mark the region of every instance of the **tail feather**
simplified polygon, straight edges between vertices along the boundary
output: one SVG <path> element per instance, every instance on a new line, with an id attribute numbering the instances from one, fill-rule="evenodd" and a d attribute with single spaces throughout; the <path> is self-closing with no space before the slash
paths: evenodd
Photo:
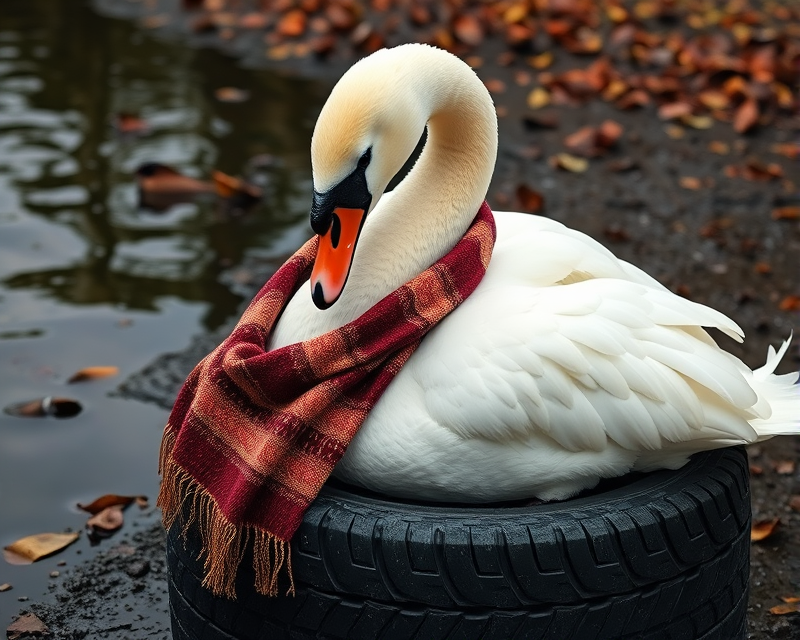
<path id="1" fill-rule="evenodd" d="M 771 409 L 771 413 L 768 417 L 751 419 L 750 423 L 758 435 L 758 442 L 779 435 L 800 435 L 800 385 L 796 384 L 800 376 L 800 372 L 776 375 L 774 371 L 787 352 L 792 339 L 791 335 L 777 351 L 771 346 L 768 348 L 767 361 L 763 366 L 753 372 L 752 386 L 759 396 L 765 400 Z"/>

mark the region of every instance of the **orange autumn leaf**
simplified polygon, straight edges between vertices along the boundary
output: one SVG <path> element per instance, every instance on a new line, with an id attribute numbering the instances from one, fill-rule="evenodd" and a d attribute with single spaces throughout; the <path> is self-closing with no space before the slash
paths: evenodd
<path id="1" fill-rule="evenodd" d="M 544 199 L 541 193 L 521 183 L 516 190 L 516 198 L 521 211 L 532 213 L 536 213 L 542 210 Z"/>
<path id="2" fill-rule="evenodd" d="M 773 209 L 771 215 L 774 220 L 795 220 L 800 218 L 800 206 L 785 206 L 783 207 L 778 207 Z"/>
<path id="3" fill-rule="evenodd" d="M 699 178 L 691 176 L 684 176 L 679 178 L 679 182 L 680 186 L 686 189 L 693 190 L 698 190 L 702 188 L 702 182 Z"/>
<path id="4" fill-rule="evenodd" d="M 69 383 L 79 382 L 114 376 L 119 373 L 119 368 L 115 366 L 94 366 L 82 369 L 73 374 L 67 381 Z"/>
<path id="5" fill-rule="evenodd" d="M 792 613 L 800 612 L 800 603 L 796 602 L 792 603 L 786 603 L 774 606 L 769 609 L 770 613 L 776 615 L 784 615 Z"/>
<path id="6" fill-rule="evenodd" d="M 800 603 L 800 597 L 796 596 L 781 596 L 781 600 L 786 603 L 792 604 L 793 603 Z"/>
<path id="7" fill-rule="evenodd" d="M 783 311 L 800 311 L 800 296 L 796 295 L 788 295 L 782 299 L 779 305 L 779 309 Z"/>
<path id="8" fill-rule="evenodd" d="M 463 14 L 456 18 L 453 25 L 453 32 L 460 41 L 471 46 L 478 46 L 483 41 L 483 30 L 481 24 L 475 16 L 470 14 Z"/>
<path id="9" fill-rule="evenodd" d="M 759 115 L 758 104 L 754 99 L 750 98 L 745 101 L 736 111 L 734 115 L 733 126 L 736 132 L 740 133 L 744 133 L 750 130 L 757 122 Z"/>
<path id="10" fill-rule="evenodd" d="M 751 541 L 756 542 L 764 540 L 773 535 L 775 531 L 780 523 L 780 518 L 774 518 L 772 519 L 765 519 L 754 522 L 751 527 Z"/>
<path id="11" fill-rule="evenodd" d="M 300 36 L 305 32 L 306 26 L 306 13 L 300 9 L 293 9 L 284 14 L 278 22 L 276 30 L 281 36 L 288 37 L 296 37 Z"/>

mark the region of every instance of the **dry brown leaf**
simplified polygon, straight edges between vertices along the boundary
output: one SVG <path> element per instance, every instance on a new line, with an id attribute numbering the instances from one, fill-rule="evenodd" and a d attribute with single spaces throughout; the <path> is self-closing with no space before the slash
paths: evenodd
<path id="1" fill-rule="evenodd" d="M 765 519 L 754 522 L 751 527 L 751 541 L 756 542 L 764 540 L 773 535 L 780 522 L 780 518 L 775 518 L 771 519 Z"/>
<path id="2" fill-rule="evenodd" d="M 453 32 L 460 41 L 470 46 L 478 46 L 483 41 L 483 30 L 481 25 L 477 18 L 471 14 L 464 14 L 457 17 L 453 24 Z"/>
<path id="3" fill-rule="evenodd" d="M 492 93 L 496 94 L 505 92 L 506 88 L 505 84 L 502 80 L 495 78 L 489 78 L 484 83 L 487 89 Z"/>
<path id="4" fill-rule="evenodd" d="M 788 158 L 793 159 L 800 157 L 800 144 L 796 143 L 781 143 L 775 144 L 771 147 L 771 152 L 782 155 Z"/>
<path id="5" fill-rule="evenodd" d="M 123 507 L 119 505 L 114 505 L 106 508 L 89 518 L 86 524 L 91 534 L 99 536 L 103 536 L 118 530 L 123 525 L 124 521 Z"/>
<path id="6" fill-rule="evenodd" d="M 763 468 L 762 466 L 751 463 L 749 466 L 749 470 L 751 475 L 754 476 L 759 476 L 763 474 Z"/>
<path id="7" fill-rule="evenodd" d="M 143 499 L 147 501 L 146 496 L 124 496 L 113 494 L 106 494 L 96 499 L 92 502 L 88 504 L 77 503 L 77 507 L 86 512 L 95 515 L 108 508 L 114 506 L 127 506 L 136 501 Z"/>
<path id="8" fill-rule="evenodd" d="M 29 564 L 60 551 L 76 541 L 80 533 L 44 533 L 28 536 L 20 539 L 5 547 L 4 554 L 6 561 L 12 564 Z"/>
<path id="9" fill-rule="evenodd" d="M 220 87 L 215 92 L 215 98 L 221 102 L 232 103 L 238 103 L 243 102 L 249 99 L 250 95 L 249 91 L 233 87 Z"/>
<path id="10" fill-rule="evenodd" d="M 523 184 L 519 184 L 516 189 L 516 198 L 520 210 L 529 213 L 538 213 L 542 208 L 544 203 L 544 199 L 541 193 Z"/>
<path id="11" fill-rule="evenodd" d="M 714 122 L 712 117 L 705 115 L 697 115 L 689 114 L 681 117 L 680 121 L 684 124 L 694 129 L 702 130 L 709 129 L 713 126 Z"/>
<path id="12" fill-rule="evenodd" d="M 708 89 L 700 92 L 697 97 L 700 104 L 713 111 L 727 108 L 730 103 L 730 97 L 721 91 Z"/>
<path id="13" fill-rule="evenodd" d="M 553 166 L 575 173 L 580 173 L 584 172 L 588 169 L 589 163 L 585 158 L 578 157 L 567 153 L 560 153 L 550 158 L 550 161 Z"/>
<path id="14" fill-rule="evenodd" d="M 776 615 L 784 615 L 792 613 L 800 612 L 800 603 L 794 602 L 796 603 L 786 603 L 774 606 L 769 609 L 770 613 Z"/>
<path id="15" fill-rule="evenodd" d="M 761 275 L 768 275 L 772 273 L 772 268 L 770 264 L 763 261 L 755 263 L 754 268 L 755 272 Z"/>
<path id="16" fill-rule="evenodd" d="M 730 146 L 726 143 L 722 141 L 714 140 L 709 142 L 708 147 L 709 151 L 716 154 L 721 155 L 727 155 L 730 151 Z"/>
<path id="17" fill-rule="evenodd" d="M 773 208 L 771 215 L 774 220 L 793 220 L 800 219 L 800 206 L 785 206 L 781 207 Z"/>
<path id="18" fill-rule="evenodd" d="M 693 190 L 698 190 L 702 188 L 702 182 L 699 178 L 691 176 L 684 176 L 679 178 L 679 182 L 680 186 L 686 189 Z"/>
<path id="19" fill-rule="evenodd" d="M 72 375 L 67 381 L 69 383 L 73 383 L 114 376 L 119 373 L 119 368 L 115 366 L 93 366 L 81 369 Z"/>
<path id="20" fill-rule="evenodd" d="M 796 596 L 781 596 L 781 600 L 786 603 L 800 603 L 800 597 Z"/>
<path id="21" fill-rule="evenodd" d="M 212 173 L 212 178 L 216 193 L 222 198 L 231 199 L 238 198 L 243 200 L 242 205 L 249 205 L 261 199 L 262 195 L 261 188 L 237 177 L 231 176 L 220 171 L 216 170 Z"/>
<path id="22" fill-rule="evenodd" d="M 13 588 L 11 584 L 9 583 L 2 583 L 4 584 L 0 584 L 0 592 L 3 592 L 11 590 Z"/>
<path id="23" fill-rule="evenodd" d="M 143 119 L 133 114 L 125 112 L 119 112 L 114 118 L 114 127 L 120 134 L 127 135 L 142 135 L 146 133 L 150 130 L 149 124 Z"/>
<path id="24" fill-rule="evenodd" d="M 623 227 L 617 226 L 603 228 L 603 234 L 609 241 L 617 243 L 628 242 L 630 239 L 630 235 Z"/>
<path id="25" fill-rule="evenodd" d="M 24 638 L 39 637 L 49 636 L 50 632 L 47 626 L 33 613 L 24 613 L 8 626 L 6 631 L 7 635 L 7 640 L 20 640 Z"/>
<path id="26" fill-rule="evenodd" d="M 783 311 L 800 311 L 800 296 L 794 295 L 788 295 L 782 299 L 779 305 L 779 309 Z"/>
<path id="27" fill-rule="evenodd" d="M 597 130 L 597 142 L 599 146 L 607 149 L 615 145 L 617 141 L 621 136 L 623 132 L 623 127 L 615 121 L 610 119 L 602 122 Z"/>
<path id="28" fill-rule="evenodd" d="M 674 102 L 672 103 L 668 103 L 660 106 L 658 110 L 658 116 L 663 120 L 673 120 L 691 114 L 692 110 L 692 106 L 687 102 Z"/>
<path id="29" fill-rule="evenodd" d="M 739 133 L 744 133 L 753 128 L 757 122 L 759 115 L 758 104 L 754 99 L 750 98 L 741 104 L 734 114 L 733 127 Z"/>
<path id="30" fill-rule="evenodd" d="M 277 23 L 276 30 L 279 35 L 286 37 L 299 37 L 305 32 L 307 19 L 306 14 L 302 9 L 293 9 L 284 14 Z"/>

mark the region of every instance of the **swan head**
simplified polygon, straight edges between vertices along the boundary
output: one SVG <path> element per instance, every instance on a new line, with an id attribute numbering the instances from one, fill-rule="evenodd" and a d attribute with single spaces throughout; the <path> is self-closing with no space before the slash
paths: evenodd
<path id="1" fill-rule="evenodd" d="M 415 89 L 421 70 L 414 63 L 415 49 L 423 45 L 406 45 L 379 51 L 355 64 L 338 82 L 324 106 L 317 121 L 311 143 L 311 153 L 314 190 L 311 211 L 311 227 L 321 238 L 311 278 L 312 298 L 318 308 L 327 309 L 339 299 L 349 274 L 360 234 L 367 216 L 374 208 L 392 177 L 398 172 L 412 153 L 423 132 L 430 113 L 429 98 Z"/>

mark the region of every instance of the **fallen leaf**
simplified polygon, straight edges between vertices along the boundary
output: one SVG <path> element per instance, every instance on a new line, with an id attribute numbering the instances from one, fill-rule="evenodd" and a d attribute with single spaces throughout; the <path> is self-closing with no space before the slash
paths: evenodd
<path id="1" fill-rule="evenodd" d="M 475 16 L 471 14 L 464 14 L 457 17 L 454 22 L 453 27 L 454 34 L 461 42 L 474 47 L 479 45 L 483 39 L 483 32 L 481 24 Z"/>
<path id="2" fill-rule="evenodd" d="M 673 120 L 685 116 L 690 115 L 692 111 L 692 106 L 687 102 L 675 102 L 669 103 L 660 106 L 658 110 L 658 116 L 663 120 Z"/>
<path id="3" fill-rule="evenodd" d="M 506 88 L 505 84 L 502 80 L 494 78 L 486 80 L 484 84 L 488 90 L 492 93 L 496 94 L 505 92 Z"/>
<path id="4" fill-rule="evenodd" d="M 215 98 L 221 102 L 232 103 L 238 103 L 243 102 L 249 99 L 250 95 L 249 91 L 233 87 L 220 87 L 215 92 Z"/>
<path id="5" fill-rule="evenodd" d="M 550 158 L 550 161 L 553 166 L 575 173 L 580 173 L 584 172 L 588 169 L 589 163 L 585 158 L 578 157 L 567 153 L 560 153 Z"/>
<path id="6" fill-rule="evenodd" d="M 751 475 L 755 476 L 759 476 L 763 474 L 763 467 L 759 465 L 753 464 L 751 463 L 749 466 L 749 470 Z"/>
<path id="7" fill-rule="evenodd" d="M 611 226 L 603 229 L 603 233 L 606 238 L 612 242 L 620 243 L 630 241 L 630 234 L 623 228 L 619 226 Z"/>
<path id="8" fill-rule="evenodd" d="M 542 87 L 536 87 L 527 95 L 527 105 L 533 109 L 539 109 L 549 104 L 550 102 L 550 93 Z"/>
<path id="9" fill-rule="evenodd" d="M 293 9 L 284 14 L 277 23 L 276 28 L 276 32 L 282 36 L 287 37 L 296 37 L 300 36 L 305 32 L 306 26 L 306 13 L 301 9 Z"/>
<path id="10" fill-rule="evenodd" d="M 774 220 L 795 220 L 800 218 L 800 206 L 785 206 L 781 207 L 773 208 L 771 215 Z"/>
<path id="11" fill-rule="evenodd" d="M 99 513 L 105 509 L 115 506 L 120 506 L 125 507 L 136 501 L 143 499 L 146 504 L 147 498 L 144 496 L 124 496 L 113 494 L 106 494 L 87 504 L 78 503 L 77 507 L 86 512 L 94 515 Z"/>
<path id="12" fill-rule="evenodd" d="M 792 510 L 800 512 L 800 495 L 792 495 L 789 501 L 789 505 Z"/>
<path id="13" fill-rule="evenodd" d="M 13 588 L 11 584 L 7 583 L 2 583 L 4 584 L 0 584 L 0 592 L 3 592 L 11 590 Z"/>
<path id="14" fill-rule="evenodd" d="M 773 535 L 780 522 L 780 518 L 775 518 L 771 519 L 765 519 L 754 522 L 751 527 L 751 541 L 756 542 L 761 541 Z"/>
<path id="15" fill-rule="evenodd" d="M 730 151 L 730 146 L 726 143 L 722 141 L 715 140 L 708 143 L 708 149 L 713 153 L 720 155 L 727 155 Z"/>
<path id="16" fill-rule="evenodd" d="M 800 597 L 796 596 L 781 596 L 781 600 L 786 603 L 800 603 Z"/>
<path id="17" fill-rule="evenodd" d="M 7 640 L 16 640 L 26 638 L 49 636 L 50 632 L 46 625 L 33 613 L 24 613 L 8 626 L 6 631 L 7 635 Z"/>
<path id="18" fill-rule="evenodd" d="M 76 541 L 80 533 L 44 533 L 28 536 L 20 539 L 5 547 L 4 554 L 6 561 L 12 564 L 29 564 L 60 551 Z"/>
<path id="19" fill-rule="evenodd" d="M 92 366 L 80 370 L 71 376 L 67 381 L 67 383 L 72 383 L 97 379 L 107 377 L 114 376 L 119 373 L 119 368 L 115 366 Z"/>
<path id="20" fill-rule="evenodd" d="M 676 124 L 670 124 L 665 127 L 665 131 L 670 138 L 675 139 L 682 139 L 686 133 L 684 128 Z"/>
<path id="21" fill-rule="evenodd" d="M 794 295 L 788 295 L 782 299 L 779 305 L 779 309 L 783 311 L 800 311 L 800 296 Z"/>
<path id="22" fill-rule="evenodd" d="M 538 70 L 543 70 L 551 66 L 554 60 L 554 54 L 550 51 L 546 51 L 528 59 L 529 64 L 534 68 Z"/>
<path id="23" fill-rule="evenodd" d="M 770 150 L 774 153 L 782 155 L 788 158 L 793 159 L 800 157 L 800 144 L 796 143 L 780 143 L 772 145 Z"/>
<path id="24" fill-rule="evenodd" d="M 95 537 L 105 537 L 121 528 L 124 522 L 123 506 L 115 505 L 106 508 L 89 518 L 86 524 L 89 531 L 89 535 Z"/>
<path id="25" fill-rule="evenodd" d="M 703 130 L 709 129 L 714 125 L 714 120 L 710 116 L 704 115 L 698 115 L 688 114 L 681 117 L 680 121 L 684 124 L 694 129 Z"/>
<path id="26" fill-rule="evenodd" d="M 782 460 L 777 462 L 776 462 L 774 467 L 777 474 L 782 475 L 792 475 L 795 470 L 795 462 L 791 460 Z"/>
<path id="27" fill-rule="evenodd" d="M 733 126 L 735 131 L 739 133 L 744 133 L 750 130 L 757 123 L 759 115 L 758 104 L 754 99 L 750 98 L 741 104 L 734 114 Z"/>
<path id="28" fill-rule="evenodd" d="M 770 264 L 766 262 L 761 261 L 756 263 L 754 267 L 755 272 L 761 275 L 767 275 L 772 273 L 772 268 Z"/>
<path id="29" fill-rule="evenodd" d="M 67 398 L 47 396 L 43 398 L 15 404 L 5 407 L 4 411 L 10 415 L 21 417 L 34 417 L 53 416 L 59 418 L 73 417 L 82 411 L 82 407 L 77 401 Z"/>
<path id="30" fill-rule="evenodd" d="M 698 190 L 702 188 L 702 182 L 699 178 L 691 176 L 684 176 L 679 178 L 679 182 L 680 186 L 686 189 L 693 190 Z"/>
<path id="31" fill-rule="evenodd" d="M 544 203 L 544 199 L 541 193 L 521 183 L 516 190 L 516 198 L 521 211 L 532 213 L 536 213 L 540 211 Z"/>
<path id="32" fill-rule="evenodd" d="M 605 164 L 609 171 L 617 173 L 624 172 L 638 168 L 638 164 L 635 160 L 628 156 L 623 156 L 625 157 L 610 160 Z"/>
<path id="33" fill-rule="evenodd" d="M 160 212 L 178 203 L 195 201 L 198 197 L 214 192 L 214 185 L 185 175 L 170 166 L 152 162 L 142 164 L 138 167 L 135 174 L 139 193 L 139 206 Z"/>
<path id="34" fill-rule="evenodd" d="M 774 606 L 769 609 L 770 613 L 776 615 L 784 615 L 792 613 L 800 612 L 800 603 L 794 602 L 796 603 L 786 603 Z"/>

